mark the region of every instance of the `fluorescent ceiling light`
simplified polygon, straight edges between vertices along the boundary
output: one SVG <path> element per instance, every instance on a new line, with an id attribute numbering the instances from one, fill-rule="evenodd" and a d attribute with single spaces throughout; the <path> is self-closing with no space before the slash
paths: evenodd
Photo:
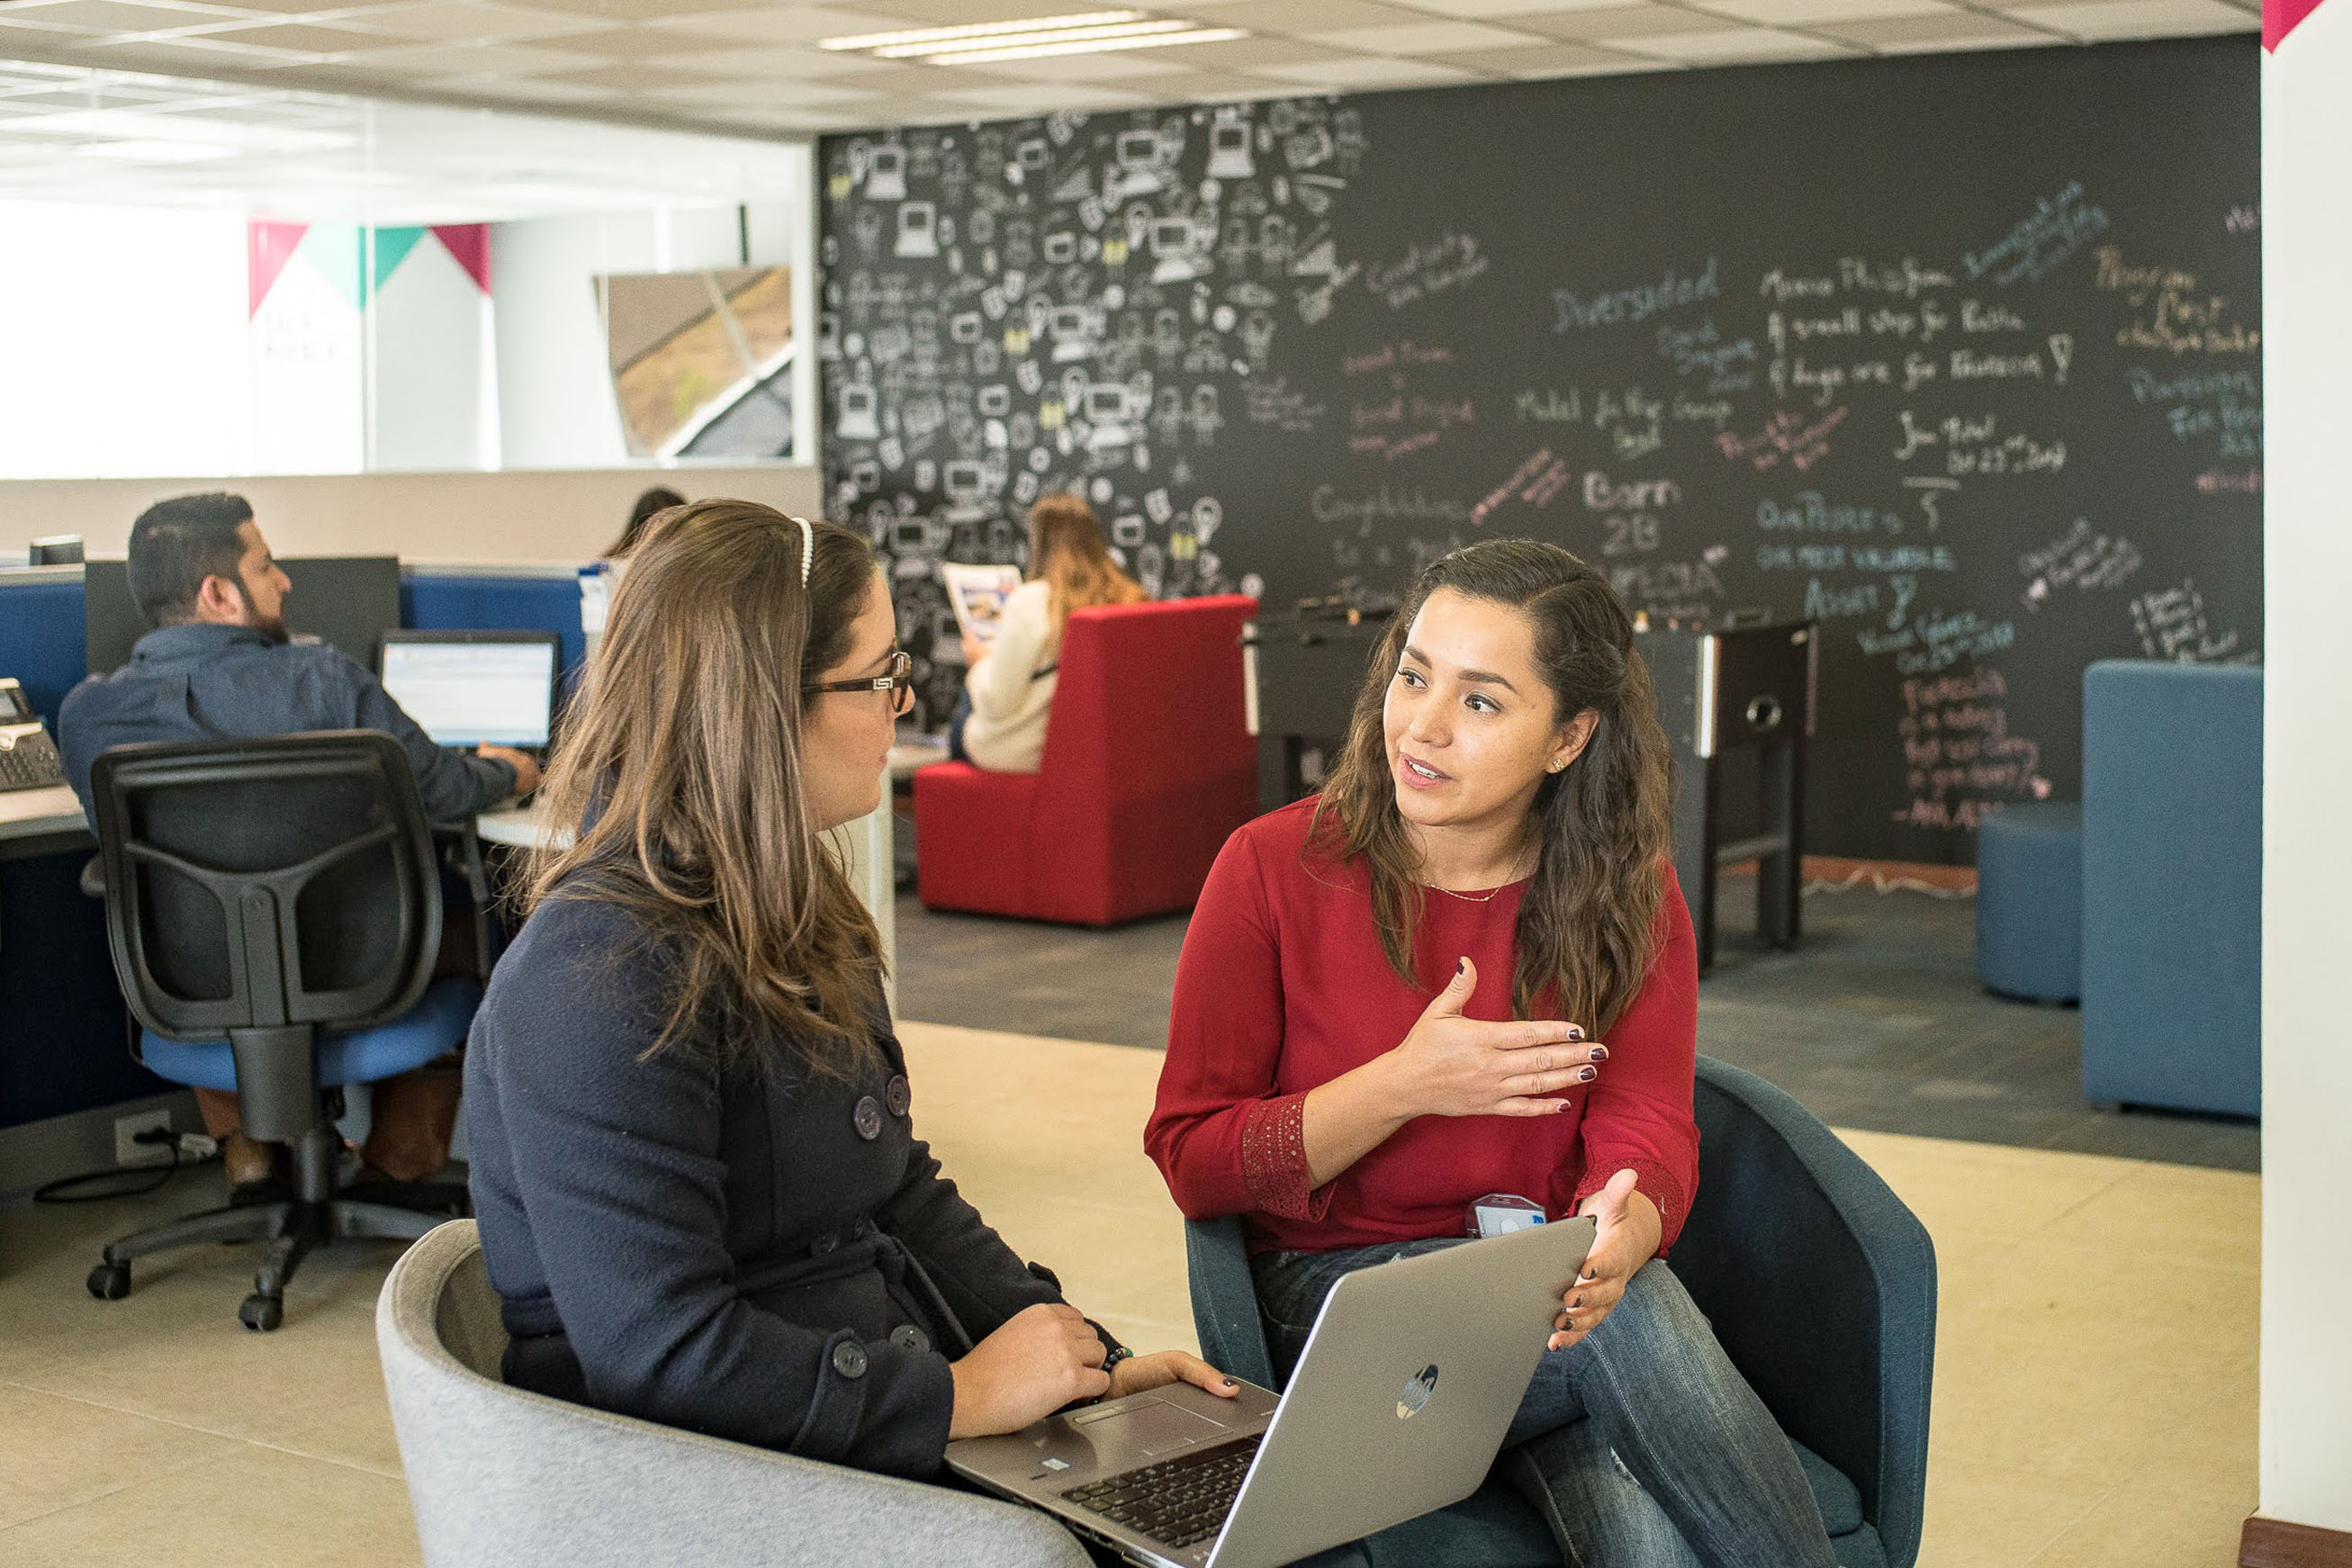
<path id="1" fill-rule="evenodd" d="M 1074 43 L 1150 36 L 1199 30 L 1194 23 L 1181 19 L 1154 19 L 1081 27 L 1036 29 L 982 38 L 958 40 L 953 42 L 903 43 L 872 50 L 877 58 L 945 59 L 971 52 L 984 52 L 1024 47 L 1051 43 Z"/>
<path id="2" fill-rule="evenodd" d="M 945 66 L 973 65 L 1059 56 L 1227 41 L 1249 36 L 1241 28 L 1202 28 L 1076 42 L 1043 43 L 1014 47 L 981 48 L 925 57 L 925 63 Z"/>
<path id="3" fill-rule="evenodd" d="M 898 31 L 821 39 L 817 47 L 831 51 L 880 49 L 901 45 L 948 44 L 969 39 L 1029 32 L 1143 20 L 1145 14 L 1136 10 L 1115 10 L 1036 17 L 992 23 Z"/>

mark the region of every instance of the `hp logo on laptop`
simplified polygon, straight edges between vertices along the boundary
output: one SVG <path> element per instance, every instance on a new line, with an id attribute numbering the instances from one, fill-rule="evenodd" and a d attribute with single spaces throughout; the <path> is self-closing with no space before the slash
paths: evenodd
<path id="1" fill-rule="evenodd" d="M 1401 1392 L 1396 1407 L 1397 1419 L 1409 1420 L 1427 1404 L 1438 1382 L 1439 1369 L 1433 1364 L 1426 1367 L 1405 1385 Z"/>

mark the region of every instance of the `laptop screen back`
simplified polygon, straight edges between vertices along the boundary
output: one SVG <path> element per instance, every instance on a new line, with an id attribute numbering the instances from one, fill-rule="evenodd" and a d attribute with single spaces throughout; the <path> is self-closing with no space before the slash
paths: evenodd
<path id="1" fill-rule="evenodd" d="M 512 640 L 410 640 L 388 637 L 383 649 L 382 678 L 388 693 L 440 746 L 487 744 L 542 748 L 549 741 L 557 646 L 554 638 L 519 638 Z"/>

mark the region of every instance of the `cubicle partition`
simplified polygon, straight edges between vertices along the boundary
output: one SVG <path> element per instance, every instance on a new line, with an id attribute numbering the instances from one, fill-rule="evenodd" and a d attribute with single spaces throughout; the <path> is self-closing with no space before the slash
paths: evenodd
<path id="1" fill-rule="evenodd" d="M 112 977 L 100 907 L 79 892 L 79 852 L 0 858 L 0 1193 L 112 1158 L 111 1130 L 101 1110 L 172 1089 L 131 1061 L 126 1051 L 123 1010 Z M 560 637 L 567 673 L 585 651 L 575 568 L 556 564 L 504 566 L 424 565 L 403 569 L 400 605 L 402 626 L 427 629 L 482 628 L 552 631 Z M 54 733 L 59 702 L 86 672 L 81 568 L 0 571 L 0 675 L 16 677 Z"/>

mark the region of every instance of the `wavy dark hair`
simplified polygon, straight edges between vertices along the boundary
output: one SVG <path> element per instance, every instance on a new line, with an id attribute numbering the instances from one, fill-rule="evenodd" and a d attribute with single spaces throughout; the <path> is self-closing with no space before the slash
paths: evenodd
<path id="1" fill-rule="evenodd" d="M 881 965 L 877 928 L 809 815 L 802 777 L 803 688 L 848 654 L 856 619 L 877 588 L 875 558 L 864 537 L 829 522 L 810 523 L 813 555 L 804 589 L 801 524 L 764 504 L 709 499 L 654 517 L 613 597 L 607 626 L 550 763 L 542 791 L 547 821 L 581 825 L 574 840 L 532 853 L 527 909 L 560 898 L 612 903 L 631 915 L 663 963 L 667 1016 L 651 1053 L 685 1046 L 726 1058 L 777 1047 L 824 1077 L 855 1077 L 877 1047 L 872 1011 Z"/>
<path id="2" fill-rule="evenodd" d="M 1349 738 L 1316 806 L 1308 837 L 1309 852 L 1365 866 L 1383 949 L 1396 974 L 1417 989 L 1413 938 L 1424 906 L 1417 858 L 1397 804 L 1384 731 L 1384 705 L 1415 617 L 1431 595 L 1444 588 L 1528 618 L 1533 629 L 1536 662 L 1553 696 L 1557 723 L 1591 709 L 1599 718 L 1585 749 L 1563 772 L 1543 778 L 1530 809 L 1540 857 L 1517 919 L 1513 999 L 1516 1016 L 1529 1017 L 1549 994 L 1565 1017 L 1599 1035 L 1612 1026 L 1640 990 L 1657 952 L 1655 921 L 1664 894 L 1663 866 L 1670 858 L 1673 766 L 1647 668 L 1633 646 L 1633 617 L 1617 592 L 1591 566 L 1563 548 L 1528 540 L 1491 540 L 1455 550 L 1423 570 L 1379 647 L 1356 701 Z"/>

